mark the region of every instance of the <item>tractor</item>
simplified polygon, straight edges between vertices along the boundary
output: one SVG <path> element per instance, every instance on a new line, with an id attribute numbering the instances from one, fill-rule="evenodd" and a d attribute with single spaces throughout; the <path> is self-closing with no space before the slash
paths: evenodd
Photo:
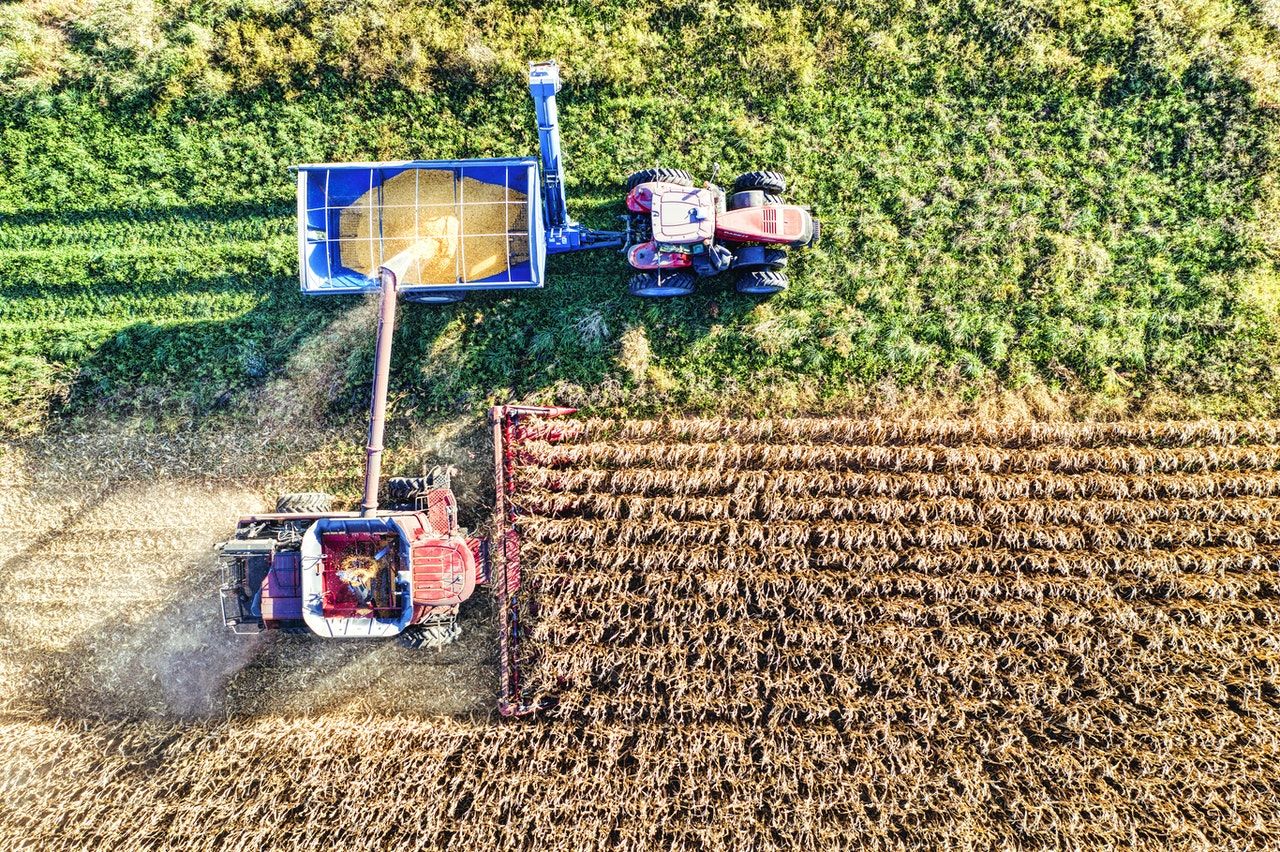
<path id="1" fill-rule="evenodd" d="M 787 248 L 801 248 L 812 244 L 819 238 L 820 226 L 807 207 L 784 204 L 785 178 L 775 171 L 759 171 L 742 174 L 732 183 L 729 193 L 711 183 L 697 189 L 687 171 L 657 167 L 632 174 L 627 180 L 626 215 L 628 240 L 627 261 L 638 270 L 629 281 L 629 293 L 641 297 L 666 297 L 692 294 L 698 277 L 728 272 L 736 274 L 736 290 L 745 294 L 770 295 L 786 288 Z"/>

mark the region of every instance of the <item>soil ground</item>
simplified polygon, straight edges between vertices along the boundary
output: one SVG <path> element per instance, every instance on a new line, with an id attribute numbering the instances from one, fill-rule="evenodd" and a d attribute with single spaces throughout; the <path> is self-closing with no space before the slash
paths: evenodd
<path id="1" fill-rule="evenodd" d="M 0 714 L 29 718 L 143 718 L 320 714 L 347 711 L 368 715 L 470 716 L 487 714 L 493 706 L 496 680 L 492 606 L 484 591 L 463 608 L 463 639 L 446 649 L 410 651 L 393 643 L 330 642 L 270 633 L 255 637 L 234 636 L 222 625 L 217 594 L 220 579 L 213 546 L 227 536 L 239 514 L 264 508 L 282 479 L 268 449 L 242 446 L 231 436 L 211 435 L 163 440 L 119 432 L 63 437 L 39 444 L 10 445 L 1 455 L 0 516 L 9 520 L 0 551 Z M 474 502 L 477 488 L 466 482 L 461 490 Z M 220 468 L 233 460 L 239 469 L 229 476 Z"/>

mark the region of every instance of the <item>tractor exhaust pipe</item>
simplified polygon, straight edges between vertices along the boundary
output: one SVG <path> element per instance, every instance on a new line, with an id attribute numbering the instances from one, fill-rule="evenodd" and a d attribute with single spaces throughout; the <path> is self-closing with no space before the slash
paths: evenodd
<path id="1" fill-rule="evenodd" d="M 375 517 L 377 512 L 390 366 L 397 302 L 397 275 L 391 270 L 384 267 L 378 271 L 381 287 L 379 317 L 376 340 L 374 378 L 371 397 L 364 484 L 361 517 Z"/>

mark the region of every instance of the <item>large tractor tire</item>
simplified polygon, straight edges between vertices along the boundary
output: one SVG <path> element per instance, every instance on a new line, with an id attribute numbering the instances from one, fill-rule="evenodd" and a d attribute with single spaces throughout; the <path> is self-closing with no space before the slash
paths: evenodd
<path id="1" fill-rule="evenodd" d="M 405 301 L 419 304 L 442 305 L 454 304 L 463 301 L 466 296 L 465 291 L 411 291 L 402 293 L 402 297 Z"/>
<path id="2" fill-rule="evenodd" d="M 733 210 L 770 205 L 783 205 L 783 200 L 781 196 L 765 192 L 761 190 L 745 190 L 736 192 L 729 196 L 726 206 L 727 210 Z"/>
<path id="3" fill-rule="evenodd" d="M 640 184 L 654 182 L 664 182 L 686 187 L 694 187 L 693 177 L 685 170 L 663 167 L 658 167 L 633 173 L 626 179 L 626 186 L 628 193 Z"/>
<path id="4" fill-rule="evenodd" d="M 755 245 L 750 245 L 738 249 L 734 262 L 731 267 L 732 270 L 745 273 L 759 271 L 781 271 L 786 267 L 788 260 L 786 251 L 782 249 Z"/>
<path id="5" fill-rule="evenodd" d="M 325 493 L 317 492 L 301 492 L 299 493 L 287 493 L 280 496 L 276 504 L 276 513 L 287 514 L 324 514 L 332 511 L 333 497 Z"/>
<path id="6" fill-rule="evenodd" d="M 414 649 L 441 648 L 450 644 L 460 638 L 462 631 L 461 627 L 454 619 L 450 621 L 407 626 L 399 637 L 400 644 L 405 647 Z"/>
<path id="7" fill-rule="evenodd" d="M 743 273 L 736 283 L 736 288 L 739 293 L 750 295 L 765 296 L 772 295 L 786 289 L 788 282 L 787 276 L 779 271 L 766 270 Z"/>
<path id="8" fill-rule="evenodd" d="M 390 502 L 396 504 L 411 504 L 419 498 L 425 496 L 429 487 L 426 477 L 392 477 L 387 480 L 387 491 Z"/>
<path id="9" fill-rule="evenodd" d="M 732 186 L 732 193 L 756 190 L 775 195 L 782 195 L 786 190 L 786 181 L 783 175 L 774 171 L 756 171 L 742 174 L 737 177 Z"/>
<path id="10" fill-rule="evenodd" d="M 426 496 L 430 490 L 438 488 L 451 488 L 451 472 L 448 466 L 436 466 L 426 477 L 392 477 L 387 480 L 387 486 L 388 496 L 393 503 L 412 504 L 418 499 Z"/>
<path id="11" fill-rule="evenodd" d="M 681 269 L 673 271 L 644 271 L 633 275 L 628 284 L 628 290 L 631 295 L 643 298 L 663 298 L 689 295 L 695 291 L 697 277 L 693 272 Z"/>

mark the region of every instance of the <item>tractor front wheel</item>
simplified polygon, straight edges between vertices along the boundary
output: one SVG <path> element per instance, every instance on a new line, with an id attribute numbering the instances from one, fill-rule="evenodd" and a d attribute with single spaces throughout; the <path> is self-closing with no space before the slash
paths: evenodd
<path id="1" fill-rule="evenodd" d="M 737 291 L 743 294 L 765 296 L 772 295 L 786 289 L 788 282 L 787 276 L 780 271 L 764 270 L 743 273 L 737 282 L 736 287 Z"/>
<path id="2" fill-rule="evenodd" d="M 463 301 L 466 295 L 465 291 L 411 291 L 402 293 L 403 299 L 407 302 L 432 305 L 444 305 L 453 304 Z"/>
<path id="3" fill-rule="evenodd" d="M 635 172 L 626 179 L 626 187 L 628 192 L 641 184 L 655 182 L 662 182 L 674 184 L 684 187 L 694 187 L 693 177 L 685 170 L 663 167 L 659 167 Z"/>
<path id="4" fill-rule="evenodd" d="M 742 272 L 769 271 L 780 271 L 786 267 L 788 258 L 785 250 L 763 246 L 749 245 L 738 249 L 734 262 L 731 267 L 734 271 Z"/>
<path id="5" fill-rule="evenodd" d="M 692 272 L 686 270 L 666 271 L 659 270 L 636 273 L 629 281 L 628 289 L 631 295 L 643 298 L 660 298 L 691 295 L 695 290 L 697 276 Z"/>
<path id="6" fill-rule="evenodd" d="M 324 514 L 332 511 L 333 497 L 325 493 L 315 492 L 301 492 L 299 493 L 287 493 L 280 496 L 276 504 L 276 513 L 283 514 Z"/>
<path id="7" fill-rule="evenodd" d="M 732 186 L 732 193 L 747 191 L 758 190 L 769 194 L 780 195 L 786 192 L 786 181 L 783 175 L 775 171 L 756 171 L 742 174 L 737 177 Z"/>

